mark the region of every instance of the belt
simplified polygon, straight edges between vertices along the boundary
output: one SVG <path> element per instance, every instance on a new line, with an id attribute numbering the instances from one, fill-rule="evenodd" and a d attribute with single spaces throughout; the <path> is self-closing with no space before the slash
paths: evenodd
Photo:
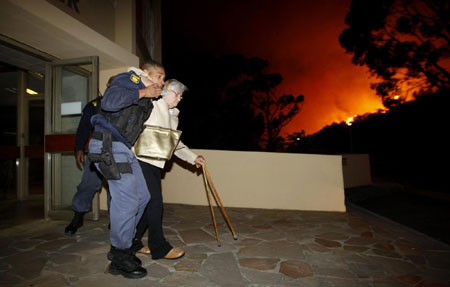
<path id="1" fill-rule="evenodd" d="M 98 140 L 103 141 L 103 134 L 102 132 L 94 131 L 92 135 L 92 139 L 94 139 Z M 120 141 L 113 135 L 111 135 L 112 142 L 113 141 Z"/>

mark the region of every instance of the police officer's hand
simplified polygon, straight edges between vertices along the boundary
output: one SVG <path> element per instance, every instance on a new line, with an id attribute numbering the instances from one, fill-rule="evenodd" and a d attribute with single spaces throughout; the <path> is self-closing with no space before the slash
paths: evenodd
<path id="1" fill-rule="evenodd" d="M 156 98 L 160 96 L 161 95 L 162 87 L 161 87 L 156 84 L 152 84 L 140 90 L 139 91 L 139 98 Z"/>
<path id="2" fill-rule="evenodd" d="M 76 159 L 77 165 L 81 167 L 84 165 L 85 158 L 84 151 L 82 150 L 78 150 L 75 155 Z"/>

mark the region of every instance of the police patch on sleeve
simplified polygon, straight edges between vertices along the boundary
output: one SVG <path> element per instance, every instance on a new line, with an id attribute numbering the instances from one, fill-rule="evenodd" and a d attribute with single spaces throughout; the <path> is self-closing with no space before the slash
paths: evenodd
<path id="1" fill-rule="evenodd" d="M 131 74 L 130 79 L 133 83 L 138 84 L 139 84 L 140 80 L 140 77 L 135 74 Z"/>

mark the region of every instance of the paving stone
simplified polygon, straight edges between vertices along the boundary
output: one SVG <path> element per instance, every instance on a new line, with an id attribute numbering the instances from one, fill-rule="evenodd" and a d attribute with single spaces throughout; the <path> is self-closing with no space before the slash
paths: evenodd
<path id="1" fill-rule="evenodd" d="M 341 247 L 341 244 L 339 242 L 335 241 L 322 239 L 321 238 L 317 238 L 316 237 L 315 242 L 325 247 L 333 248 L 340 247 Z"/>
<path id="2" fill-rule="evenodd" d="M 64 235 L 62 233 L 56 232 L 50 232 L 48 233 L 42 234 L 37 236 L 31 237 L 31 239 L 35 239 L 48 241 L 57 239 L 62 238 L 64 238 Z"/>
<path id="3" fill-rule="evenodd" d="M 280 283 L 283 277 L 281 274 L 273 272 L 263 272 L 255 270 L 243 269 L 242 268 L 241 272 L 243 276 L 247 281 L 253 283 L 248 286 L 269 286 L 267 285 L 274 286 L 271 284 L 276 284 Z M 265 284 L 263 285 L 254 285 L 256 284 Z"/>
<path id="4" fill-rule="evenodd" d="M 328 233 L 324 233 L 316 235 L 316 239 L 317 238 L 328 240 L 345 240 L 349 238 L 349 236 L 347 235 L 335 232 L 326 232 Z"/>
<path id="5" fill-rule="evenodd" d="M 36 258 L 31 258 L 18 264 L 14 264 L 13 266 L 8 272 L 22 278 L 26 279 L 30 279 L 35 278 L 40 275 L 41 272 L 47 262 L 47 258 L 42 257 L 38 257 Z"/>
<path id="6" fill-rule="evenodd" d="M 273 270 L 277 265 L 277 263 L 281 260 L 277 258 L 241 258 L 243 259 L 239 259 L 239 264 L 243 267 L 259 270 Z"/>
<path id="7" fill-rule="evenodd" d="M 0 272 L 3 272 L 9 270 L 11 267 L 11 265 L 5 262 L 1 261 L 0 262 Z"/>
<path id="8" fill-rule="evenodd" d="M 283 239 L 285 238 L 285 234 L 278 231 L 272 231 L 274 230 L 270 231 L 254 233 L 248 236 L 251 237 L 267 241 L 278 240 Z"/>
<path id="9" fill-rule="evenodd" d="M 374 278 L 373 281 L 373 287 L 409 287 L 412 285 L 406 284 L 393 278 L 385 276 L 386 277 Z"/>
<path id="10" fill-rule="evenodd" d="M 78 242 L 77 241 L 76 239 L 62 238 L 64 239 L 58 239 L 46 242 L 36 246 L 36 249 L 47 251 L 56 251 L 60 249 L 61 248 L 67 247 Z"/>
<path id="11" fill-rule="evenodd" d="M 293 242 L 283 241 L 275 241 L 273 242 L 262 242 L 258 244 L 253 246 L 249 246 L 241 248 L 238 253 L 239 258 L 248 257 L 265 257 L 274 258 L 297 259 L 304 259 L 305 257 L 304 253 L 305 247 L 299 244 Z"/>
<path id="12" fill-rule="evenodd" d="M 109 262 L 106 260 L 106 255 L 96 255 L 87 257 L 83 260 L 81 262 L 69 264 L 54 266 L 46 266 L 45 270 L 59 273 L 63 274 L 67 274 L 71 276 L 78 277 L 82 277 L 104 272 Z"/>
<path id="13" fill-rule="evenodd" d="M 175 268 L 176 271 L 182 271 L 197 272 L 202 262 L 198 260 L 183 260 L 176 263 Z"/>
<path id="14" fill-rule="evenodd" d="M 352 229 L 363 232 L 367 230 L 368 229 L 370 229 L 370 226 L 366 221 L 355 219 L 351 220 L 349 220 L 348 224 Z"/>
<path id="15" fill-rule="evenodd" d="M 422 280 L 422 277 L 413 275 L 402 275 L 397 277 L 398 280 L 407 284 L 413 285 Z"/>
<path id="16" fill-rule="evenodd" d="M 260 239 L 252 238 L 244 238 L 246 239 L 241 239 L 237 240 L 235 244 L 237 245 L 248 246 L 257 244 L 262 241 Z"/>
<path id="17" fill-rule="evenodd" d="M 155 278 L 163 278 L 167 276 L 170 272 L 168 268 L 159 264 L 154 263 L 147 267 L 146 267 L 148 276 Z"/>
<path id="18" fill-rule="evenodd" d="M 364 257 L 359 255 L 360 254 L 353 254 L 350 256 L 346 256 L 344 259 L 345 262 L 350 263 L 366 264 L 370 264 L 370 260 Z"/>
<path id="19" fill-rule="evenodd" d="M 293 278 L 297 278 L 308 277 L 313 276 L 313 274 L 311 266 L 307 263 L 302 261 L 293 260 L 289 260 L 280 263 L 280 268 L 279 272 Z"/>
<path id="20" fill-rule="evenodd" d="M 13 286 L 23 280 L 23 278 L 21 278 L 14 274 L 12 274 L 8 272 L 1 272 L 0 275 L 0 284 L 3 284 L 1 286 Z"/>
<path id="21" fill-rule="evenodd" d="M 94 274 L 88 277 L 82 278 L 70 285 L 76 287 L 98 287 L 101 283 L 101 286 L 114 287 L 132 287 L 136 286 L 136 280 L 142 280 L 146 282 L 145 278 L 139 279 L 133 279 L 133 280 L 125 278 L 120 275 L 115 275 L 100 273 L 102 274 Z"/>
<path id="22" fill-rule="evenodd" d="M 49 261 L 55 264 L 60 265 L 75 263 L 77 263 L 81 262 L 81 257 L 77 255 L 69 254 L 57 253 L 53 253 L 49 255 Z"/>
<path id="23" fill-rule="evenodd" d="M 418 270 L 416 266 L 410 263 L 400 259 L 394 259 L 385 257 L 371 256 L 364 257 L 371 261 L 371 263 L 380 266 L 382 266 L 386 272 L 395 276 L 409 274 L 418 274 Z"/>
<path id="24" fill-rule="evenodd" d="M 355 245 L 359 246 L 364 245 L 371 245 L 376 243 L 380 241 L 378 240 L 373 238 L 363 237 L 353 237 L 343 242 L 347 245 Z"/>
<path id="25" fill-rule="evenodd" d="M 19 241 L 14 243 L 11 247 L 13 247 L 22 251 L 27 251 L 32 249 L 37 245 L 43 242 L 42 240 L 22 240 L 24 241 Z"/>
<path id="26" fill-rule="evenodd" d="M 274 285 L 277 286 L 292 286 L 299 287 L 297 286 L 306 287 L 321 287 L 320 282 L 318 278 L 312 277 L 308 277 L 295 279 L 290 277 L 285 276 L 280 284 Z"/>
<path id="27" fill-rule="evenodd" d="M 418 266 L 422 265 L 426 265 L 427 263 L 424 256 L 418 255 L 406 255 L 404 257 L 410 260 L 413 264 Z"/>
<path id="28" fill-rule="evenodd" d="M 202 276 L 197 273 L 183 272 L 176 272 L 178 273 L 173 273 L 163 280 L 163 283 L 166 285 L 176 286 L 193 287 L 200 287 L 205 286 L 208 284 L 209 280 L 206 278 Z M 231 286 L 239 286 L 237 285 L 228 285 Z"/>
<path id="29" fill-rule="evenodd" d="M 309 243 L 304 246 L 309 250 L 315 252 L 329 252 L 330 250 L 330 249 L 318 244 L 314 243 Z"/>
<path id="30" fill-rule="evenodd" d="M 366 232 L 362 232 L 360 235 L 361 237 L 372 238 L 374 237 L 372 232 L 368 231 L 364 231 Z"/>
<path id="31" fill-rule="evenodd" d="M 395 248 L 392 244 L 385 242 L 379 242 L 381 243 L 377 243 L 372 247 L 379 249 L 390 251 L 394 251 L 395 249 Z"/>
<path id="32" fill-rule="evenodd" d="M 339 278 L 359 278 L 355 274 L 346 269 L 330 268 L 315 268 L 314 271 L 314 275 L 317 276 L 323 276 Z"/>
<path id="33" fill-rule="evenodd" d="M 5 247 L 0 247 L 0 258 L 2 258 L 6 257 L 11 256 L 21 251 L 19 251 L 13 248 Z"/>
<path id="34" fill-rule="evenodd" d="M 86 256 L 102 254 L 106 257 L 107 252 L 110 250 L 110 245 L 104 243 L 92 242 L 85 240 L 65 247 L 59 250 L 59 252 L 63 253 L 67 253 L 78 254 L 82 256 Z"/>
<path id="35" fill-rule="evenodd" d="M 354 252 L 359 253 L 365 252 L 365 251 L 369 249 L 369 247 L 361 246 L 344 245 L 343 248 L 345 250 Z"/>
<path id="36" fill-rule="evenodd" d="M 403 257 L 399 254 L 395 252 L 387 251 L 389 250 L 376 249 L 372 249 L 367 252 L 368 256 L 369 255 L 373 254 L 386 257 L 396 258 L 400 258 Z"/>
<path id="37" fill-rule="evenodd" d="M 406 240 L 402 239 L 398 240 L 392 243 L 400 250 L 398 251 L 402 252 L 403 254 L 414 255 L 422 255 L 424 252 L 424 250 L 416 245 Z"/>
<path id="38" fill-rule="evenodd" d="M 220 284 L 224 286 L 244 286 L 245 284 L 234 256 L 232 253 L 221 253 L 211 255 L 205 260 L 201 267 L 199 271 L 200 273 L 211 281 Z"/>
<path id="39" fill-rule="evenodd" d="M 192 229 L 190 230 L 184 230 L 180 231 L 180 235 L 186 244 L 201 243 L 213 241 L 217 240 L 209 234 L 204 231 L 200 229 Z"/>
<path id="40" fill-rule="evenodd" d="M 414 286 L 421 287 L 446 287 L 450 286 L 450 283 L 446 282 L 444 282 L 433 280 L 423 280 L 416 285 Z"/>
<path id="41" fill-rule="evenodd" d="M 193 245 L 189 245 L 185 247 L 185 252 L 188 253 L 197 253 L 204 254 L 209 253 L 214 251 L 214 250 L 210 248 L 203 244 L 197 244 Z"/>
<path id="42" fill-rule="evenodd" d="M 55 274 L 55 275 L 51 274 L 53 275 L 44 275 L 34 279 L 23 281 L 14 286 L 15 287 L 31 287 L 29 286 L 38 287 L 57 287 L 70 286 L 66 279 L 65 279 L 63 275 L 59 274 Z"/>
<path id="43" fill-rule="evenodd" d="M 334 268 L 345 268 L 347 267 L 347 263 L 346 263 L 344 258 L 340 256 L 332 255 L 334 254 L 322 253 L 307 253 L 306 256 L 306 262 L 307 262 L 312 266 L 316 268 L 323 268 L 327 267 Z"/>
<path id="44" fill-rule="evenodd" d="M 380 278 L 386 276 L 386 273 L 384 269 L 380 266 L 372 264 L 358 263 L 349 263 L 348 265 L 348 269 L 359 278 Z"/>
<path id="45" fill-rule="evenodd" d="M 442 269 L 450 270 L 450 252 L 426 251 L 424 255 L 425 258 L 431 267 Z"/>
<path id="46" fill-rule="evenodd" d="M 207 254 L 201 253 L 196 253 L 191 252 L 184 255 L 187 257 L 185 258 L 198 260 L 203 260 L 207 258 Z"/>
<path id="47" fill-rule="evenodd" d="M 252 226 L 253 228 L 258 229 L 271 229 L 272 227 L 272 225 L 268 224 L 261 224 L 263 225 L 258 225 Z"/>
<path id="48" fill-rule="evenodd" d="M 323 287 L 356 287 L 367 286 L 371 286 L 371 279 L 345 279 L 341 278 L 325 277 L 318 277 L 320 282 L 320 286 Z"/>

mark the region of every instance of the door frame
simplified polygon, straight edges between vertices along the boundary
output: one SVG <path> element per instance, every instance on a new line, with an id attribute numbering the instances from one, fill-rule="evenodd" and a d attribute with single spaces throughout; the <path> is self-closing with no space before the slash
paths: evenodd
<path id="1" fill-rule="evenodd" d="M 74 142 L 75 134 L 61 134 L 54 130 L 54 121 L 60 116 L 61 96 L 61 67 L 69 67 L 78 73 L 87 75 L 89 78 L 89 96 L 88 101 L 93 100 L 98 94 L 99 64 L 99 56 L 90 56 L 78 58 L 51 61 L 46 64 L 45 87 L 45 125 L 44 129 L 45 133 L 44 146 L 45 146 L 44 159 L 44 215 L 47 220 L 54 216 L 59 218 L 61 212 L 57 212 L 51 210 L 52 204 L 52 196 L 54 189 L 61 186 L 60 178 L 55 174 L 60 167 L 60 162 L 61 152 L 74 151 Z M 92 203 L 93 220 L 98 220 L 99 216 L 99 201 L 97 192 Z M 92 65 L 92 70 L 89 72 L 84 69 L 73 67 L 73 66 Z M 61 144 L 55 147 L 51 142 L 62 138 Z"/>

